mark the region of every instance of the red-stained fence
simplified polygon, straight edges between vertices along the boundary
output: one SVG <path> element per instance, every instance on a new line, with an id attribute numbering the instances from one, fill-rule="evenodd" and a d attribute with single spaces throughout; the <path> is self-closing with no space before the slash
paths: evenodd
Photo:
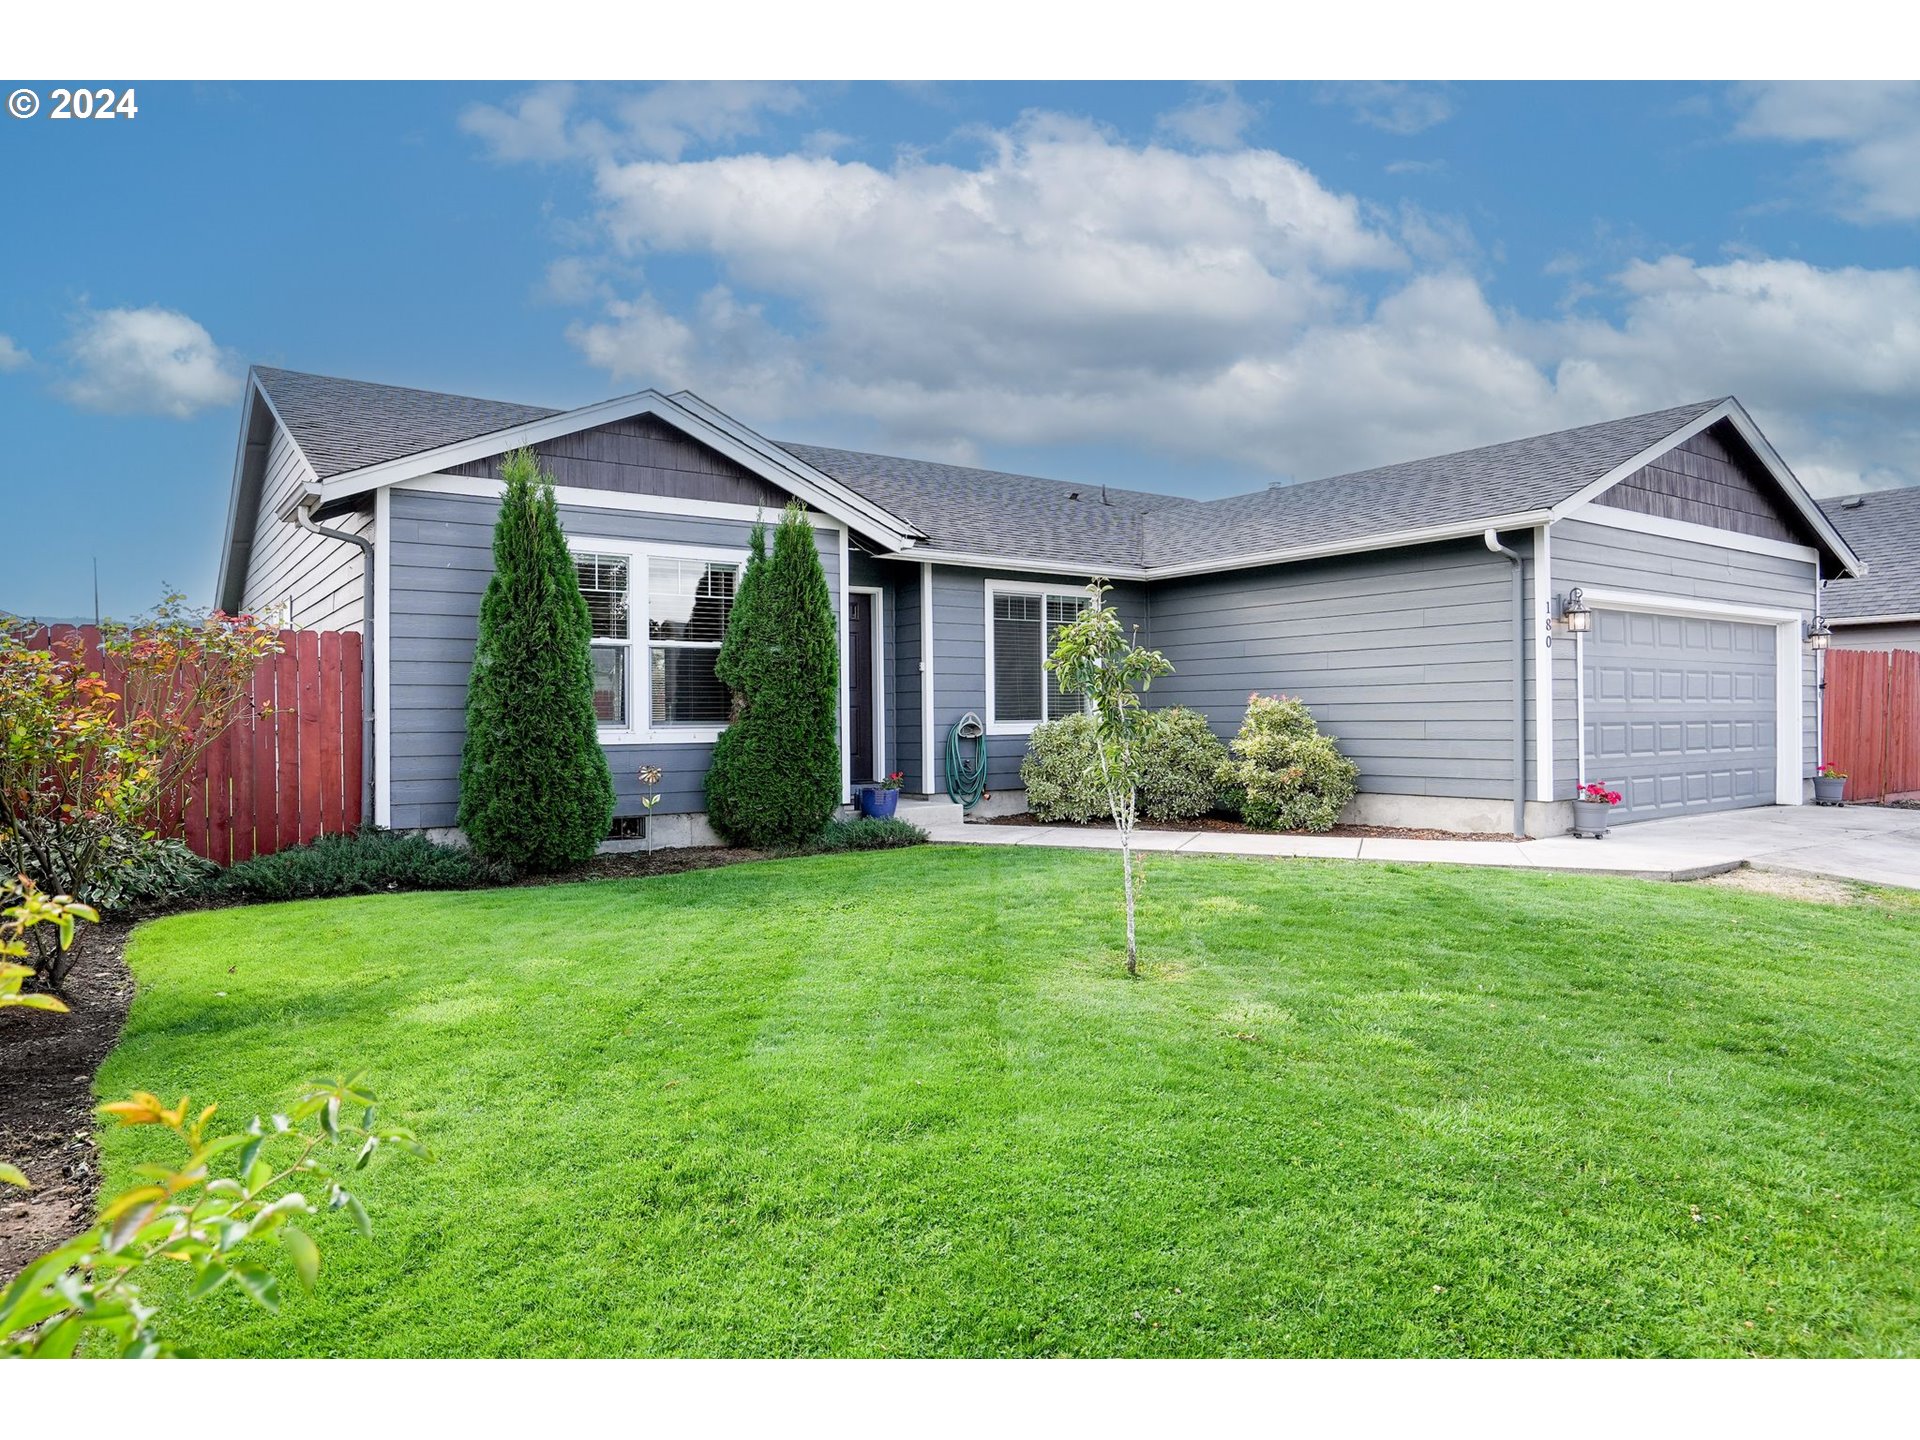
<path id="1" fill-rule="evenodd" d="M 1844 795 L 1848 801 L 1870 801 L 1920 792 L 1920 651 L 1828 651 L 1825 655 L 1823 730 L 1824 759 L 1848 774 Z"/>
<path id="2" fill-rule="evenodd" d="M 225 865 L 361 826 L 363 707 L 362 637 L 355 632 L 280 631 L 281 653 L 264 657 L 254 670 L 250 695 L 225 733 L 210 745 L 187 780 L 182 796 L 161 818 L 164 832 L 180 835 L 194 852 Z M 69 643 L 77 635 L 92 668 L 103 670 L 110 688 L 117 690 L 116 664 L 103 656 L 96 627 L 56 626 L 30 637 L 29 644 Z"/>

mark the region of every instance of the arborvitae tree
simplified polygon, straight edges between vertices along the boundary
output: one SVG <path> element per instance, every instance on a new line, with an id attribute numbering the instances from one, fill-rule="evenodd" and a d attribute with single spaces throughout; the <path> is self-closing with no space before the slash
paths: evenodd
<path id="1" fill-rule="evenodd" d="M 612 778 L 597 735 L 589 613 L 559 521 L 551 477 L 541 471 L 532 452 L 522 448 L 505 458 L 501 473 L 506 486 L 493 538 L 494 571 L 481 606 L 478 643 L 468 693 L 461 773 L 460 825 L 476 851 L 536 872 L 558 869 L 589 859 L 609 832 L 614 806 Z"/>
<path id="2" fill-rule="evenodd" d="M 819 837 L 842 794 L 837 736 L 839 672 L 836 619 L 812 528 L 799 504 L 787 508 L 775 533 L 770 554 L 750 560 L 732 612 L 717 669 L 734 693 L 734 719 L 716 746 L 705 785 L 709 819 L 719 833 L 735 844 L 768 847 L 802 844 Z"/>

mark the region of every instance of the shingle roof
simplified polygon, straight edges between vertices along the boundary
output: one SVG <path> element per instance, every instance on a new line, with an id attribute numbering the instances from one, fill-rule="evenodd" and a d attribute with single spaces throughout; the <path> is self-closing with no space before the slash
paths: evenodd
<path id="1" fill-rule="evenodd" d="M 1920 484 L 1825 500 L 1821 507 L 1849 544 L 1867 564 L 1868 574 L 1864 578 L 1836 580 L 1826 588 L 1823 609 L 1829 618 L 1920 614 Z"/>
<path id="2" fill-rule="evenodd" d="M 254 371 L 279 417 L 321 479 L 545 418 L 561 412 L 544 408 L 256 366 Z"/>
<path id="3" fill-rule="evenodd" d="M 1302 547 L 1358 542 L 1412 530 L 1468 523 L 1548 508 L 1567 499 L 1722 401 L 1708 401 L 1473 449 L 1234 496 L 1164 515 L 1148 531 L 1145 561 L 1150 566 L 1178 564 L 1200 555 L 1220 559 Z"/>
<path id="4" fill-rule="evenodd" d="M 1111 488 L 791 442 L 776 442 L 785 450 L 922 530 L 931 550 L 1061 562 L 1078 568 L 1091 564 L 1140 566 L 1143 547 L 1143 517 L 1201 504 L 1190 498 Z"/>
<path id="5" fill-rule="evenodd" d="M 1154 568 L 1335 544 L 1359 544 L 1414 529 L 1476 523 L 1556 505 L 1720 402 L 1712 400 L 1480 448 L 1214 500 L 1202 500 L 796 443 L 782 448 L 925 533 L 930 549 L 1020 561 L 1057 562 L 1074 570 Z M 258 367 L 254 371 L 293 437 L 322 479 L 559 414 L 550 409 Z"/>
<path id="6" fill-rule="evenodd" d="M 1708 401 L 1451 454 L 1208 501 L 1131 491 L 1101 491 L 1099 487 L 797 444 L 783 447 L 924 530 L 936 550 L 1147 568 L 1345 542 L 1550 508 L 1722 401 Z"/>

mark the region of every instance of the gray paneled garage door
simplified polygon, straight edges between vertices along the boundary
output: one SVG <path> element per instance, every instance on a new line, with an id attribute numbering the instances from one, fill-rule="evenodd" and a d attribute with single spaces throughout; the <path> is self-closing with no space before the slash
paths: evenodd
<path id="1" fill-rule="evenodd" d="M 1769 626 L 1628 612 L 1596 611 L 1593 631 L 1585 641 L 1586 750 L 1588 778 L 1618 790 L 1624 798 L 1617 817 L 1628 820 L 1774 803 L 1776 770 L 1775 635 Z"/>

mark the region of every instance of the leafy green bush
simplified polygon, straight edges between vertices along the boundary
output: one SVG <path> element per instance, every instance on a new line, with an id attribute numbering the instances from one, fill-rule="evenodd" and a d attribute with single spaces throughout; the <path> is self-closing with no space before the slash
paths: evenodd
<path id="1" fill-rule="evenodd" d="M 1097 745 L 1097 726 L 1092 716 L 1081 712 L 1035 726 L 1020 772 L 1030 812 L 1041 820 L 1056 823 L 1083 823 L 1111 820 L 1111 811 L 1101 777 Z"/>
<path id="2" fill-rule="evenodd" d="M 837 739 L 839 670 L 836 617 L 811 525 L 798 504 L 788 506 L 775 532 L 770 553 L 763 554 L 764 538 L 755 538 L 715 670 L 735 696 L 735 716 L 716 744 L 705 782 L 708 817 L 715 829 L 731 843 L 761 848 L 796 847 L 815 840 L 829 820 L 842 792 Z"/>
<path id="3" fill-rule="evenodd" d="M 1154 712 L 1145 735 L 1140 792 L 1141 811 L 1152 820 L 1165 821 L 1207 814 L 1216 807 L 1218 792 L 1217 776 L 1220 766 L 1228 760 L 1227 747 L 1211 732 L 1204 714 L 1186 707 L 1176 706 Z"/>
<path id="4" fill-rule="evenodd" d="M 90 1353 L 104 1342 L 122 1359 L 175 1354 L 159 1332 L 157 1309 L 141 1303 L 143 1278 L 189 1265 L 194 1279 L 187 1298 L 196 1302 L 229 1285 L 272 1314 L 279 1310 L 280 1281 L 266 1263 L 277 1247 L 306 1291 L 315 1289 L 322 1262 L 317 1242 L 296 1222 L 344 1209 L 364 1236 L 372 1231 L 366 1209 L 345 1183 L 384 1146 L 431 1158 L 413 1131 L 378 1120 L 372 1093 L 356 1078 L 313 1082 L 285 1113 L 254 1118 L 246 1129 L 216 1136 L 208 1128 L 217 1106 L 209 1105 L 191 1119 L 185 1095 L 171 1108 L 147 1091 L 99 1108 L 124 1126 L 153 1125 L 168 1133 L 177 1158 L 137 1167 L 143 1182 L 104 1203 L 96 1226 L 32 1262 L 0 1294 L 0 1357 L 69 1358 L 85 1338 Z"/>
<path id="5" fill-rule="evenodd" d="M 1319 831 L 1330 829 L 1355 793 L 1358 768 L 1338 751 L 1335 739 L 1320 733 L 1307 705 L 1295 698 L 1254 695 L 1232 748 L 1233 758 L 1219 768 L 1217 784 L 1249 825 L 1261 829 Z"/>
<path id="6" fill-rule="evenodd" d="M 879 850 L 924 844 L 929 838 L 924 830 L 908 821 L 896 817 L 884 818 L 859 818 L 831 821 L 808 849 L 825 853 Z"/>
<path id="7" fill-rule="evenodd" d="M 1227 748 L 1210 732 L 1203 714 L 1178 706 L 1143 714 L 1140 741 L 1139 810 L 1148 818 L 1162 822 L 1206 814 L 1215 807 L 1218 793 L 1217 773 L 1228 758 Z M 1020 771 L 1029 810 L 1038 818 L 1055 823 L 1088 823 L 1112 819 L 1099 768 L 1096 724 L 1090 715 L 1074 714 L 1036 727 Z"/>
<path id="8" fill-rule="evenodd" d="M 234 898 L 268 901 L 416 890 L 465 889 L 506 882 L 512 878 L 512 867 L 465 849 L 439 844 L 417 834 L 367 830 L 356 834 L 325 836 L 314 843 L 251 859 L 231 867 L 217 882 L 218 893 Z"/>
<path id="9" fill-rule="evenodd" d="M 535 871 L 559 870 L 591 858 L 611 827 L 615 801 L 611 774 L 599 740 L 595 709 L 590 615 L 559 520 L 551 478 L 542 472 L 530 450 L 509 454 L 501 468 L 506 487 L 493 537 L 494 571 L 482 601 L 476 652 L 468 689 L 458 822 L 475 849 L 490 858 Z"/>
<path id="10" fill-rule="evenodd" d="M 192 852 L 181 839 L 123 830 L 110 834 L 83 898 L 110 915 L 175 906 L 204 897 L 216 886 L 220 868 Z"/>

